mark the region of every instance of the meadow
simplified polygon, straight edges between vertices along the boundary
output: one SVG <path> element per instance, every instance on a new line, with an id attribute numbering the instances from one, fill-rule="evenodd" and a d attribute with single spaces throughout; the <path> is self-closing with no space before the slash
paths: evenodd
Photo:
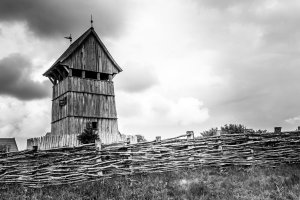
<path id="1" fill-rule="evenodd" d="M 284 165 L 273 168 L 269 167 L 239 167 L 235 166 L 220 168 L 199 168 L 194 170 L 188 169 L 183 169 L 179 171 L 156 174 L 135 175 L 130 177 L 116 177 L 109 179 L 71 185 L 51 186 L 37 189 L 24 187 L 19 185 L 0 185 L 0 199 L 6 200 L 15 199 L 28 199 L 33 200 L 37 199 L 74 200 L 103 199 L 103 200 L 114 199 L 142 200 L 143 199 L 185 199 L 190 200 L 194 199 L 205 200 L 216 200 L 220 199 L 225 200 L 253 200 L 291 200 L 300 198 L 300 165 Z"/>

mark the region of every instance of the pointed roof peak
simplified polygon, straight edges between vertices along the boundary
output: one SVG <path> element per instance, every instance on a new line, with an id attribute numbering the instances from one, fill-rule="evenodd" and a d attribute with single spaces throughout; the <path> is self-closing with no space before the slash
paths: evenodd
<path id="1" fill-rule="evenodd" d="M 93 27 L 93 19 L 91 14 L 91 21 L 90 19 L 91 27 L 92 29 Z"/>
<path id="2" fill-rule="evenodd" d="M 43 75 L 46 76 L 51 70 L 53 68 L 58 65 L 70 56 L 85 40 L 89 35 L 93 34 L 100 45 L 103 49 L 106 54 L 107 54 L 108 58 L 112 61 L 113 65 L 117 68 L 119 72 L 123 71 L 121 67 L 118 65 L 109 52 L 102 41 L 101 40 L 98 35 L 95 31 L 93 27 L 88 28 L 83 34 L 72 43 L 71 44 L 67 49 L 56 61 Z"/>

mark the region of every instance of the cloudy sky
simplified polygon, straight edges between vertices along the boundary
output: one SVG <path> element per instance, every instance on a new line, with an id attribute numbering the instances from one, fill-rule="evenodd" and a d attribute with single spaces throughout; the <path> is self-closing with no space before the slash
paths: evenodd
<path id="1" fill-rule="evenodd" d="M 227 123 L 241 123 L 250 128 L 272 130 L 274 126 L 282 126 L 284 130 L 293 130 L 300 125 L 300 66 L 300 2 L 296 0 L 283 1 L 275 0 L 151 0 L 91 0 L 87 1 L 73 0 L 53 0 L 49 1 L 35 0 L 0 0 L 0 137 L 15 137 L 21 150 L 25 148 L 27 138 L 43 135 L 50 130 L 51 100 L 51 83 L 41 74 L 47 70 L 69 45 L 68 41 L 63 38 L 71 33 L 75 40 L 90 27 L 90 14 L 93 14 L 95 29 L 112 55 L 124 71 L 115 77 L 116 98 L 120 132 L 127 134 L 143 134 L 150 140 L 159 135 L 165 138 L 179 135 L 188 130 L 194 130 L 196 134 L 211 127 L 219 127 Z"/>

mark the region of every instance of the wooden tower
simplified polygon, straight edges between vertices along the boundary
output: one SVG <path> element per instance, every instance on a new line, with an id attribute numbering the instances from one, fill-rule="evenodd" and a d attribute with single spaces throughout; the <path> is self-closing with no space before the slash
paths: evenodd
<path id="1" fill-rule="evenodd" d="M 87 124 L 91 125 L 94 129 L 98 129 L 100 133 L 111 134 L 113 135 L 118 133 L 117 114 L 116 110 L 113 79 L 115 75 L 122 71 L 118 64 L 114 60 L 98 36 L 93 27 L 91 27 L 76 40 L 69 47 L 47 71 L 43 75 L 49 78 L 53 85 L 52 110 L 51 135 L 78 134 L 82 132 L 86 128 Z"/>

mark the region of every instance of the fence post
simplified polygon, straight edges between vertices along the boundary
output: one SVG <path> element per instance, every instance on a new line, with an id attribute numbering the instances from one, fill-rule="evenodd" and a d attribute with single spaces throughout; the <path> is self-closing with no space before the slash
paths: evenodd
<path id="1" fill-rule="evenodd" d="M 194 132 L 192 131 L 186 131 L 187 139 L 189 141 L 194 140 Z M 193 154 L 192 157 L 191 155 L 188 159 L 188 161 L 193 162 L 194 158 Z M 188 149 L 193 149 L 194 147 L 193 143 L 192 145 L 188 145 Z M 194 167 L 194 163 L 193 163 L 188 166 L 192 168 Z"/>
<path id="2" fill-rule="evenodd" d="M 193 141 L 194 137 L 194 132 L 192 131 L 186 131 L 187 139 L 187 140 L 191 140 L 192 139 Z"/>
<path id="3" fill-rule="evenodd" d="M 300 131 L 300 126 L 298 126 L 298 131 Z"/>
<path id="4" fill-rule="evenodd" d="M 96 151 L 98 151 L 98 155 L 100 155 L 100 156 L 97 160 L 96 158 L 96 163 L 98 163 L 102 162 L 101 153 L 99 151 L 101 151 L 102 148 L 101 139 L 97 139 L 99 140 L 95 140 L 95 145 Z M 103 171 L 98 171 L 97 175 L 99 176 L 103 176 Z"/>
<path id="5" fill-rule="evenodd" d="M 216 141 L 221 142 L 222 142 L 221 138 L 222 132 L 222 130 L 217 130 L 216 135 L 216 136 L 220 136 L 220 139 Z M 219 145 L 218 148 L 218 150 L 222 150 L 222 145 Z"/>
<path id="6" fill-rule="evenodd" d="M 33 147 L 32 145 L 32 150 L 34 153 L 38 151 L 38 147 L 39 146 L 35 145 Z"/>
<path id="7" fill-rule="evenodd" d="M 156 140 L 154 141 L 158 142 L 161 142 L 161 136 L 156 136 Z"/>
<path id="8" fill-rule="evenodd" d="M 129 142 L 131 142 L 129 137 L 126 138 L 126 143 L 127 145 L 131 143 Z"/>
<path id="9" fill-rule="evenodd" d="M 281 131 L 282 127 L 274 127 L 274 133 L 281 133 Z"/>
<path id="10" fill-rule="evenodd" d="M 130 147 L 127 147 L 127 153 L 129 153 L 129 155 L 127 159 L 132 161 L 130 163 L 129 165 L 130 173 L 131 176 L 133 173 L 132 158 L 132 154 L 131 153 L 132 151 Z M 131 142 L 129 137 L 128 137 L 126 142 L 126 146 L 128 146 Z M 130 186 L 134 185 L 133 184 L 132 180 L 129 178 L 130 182 Z"/>

